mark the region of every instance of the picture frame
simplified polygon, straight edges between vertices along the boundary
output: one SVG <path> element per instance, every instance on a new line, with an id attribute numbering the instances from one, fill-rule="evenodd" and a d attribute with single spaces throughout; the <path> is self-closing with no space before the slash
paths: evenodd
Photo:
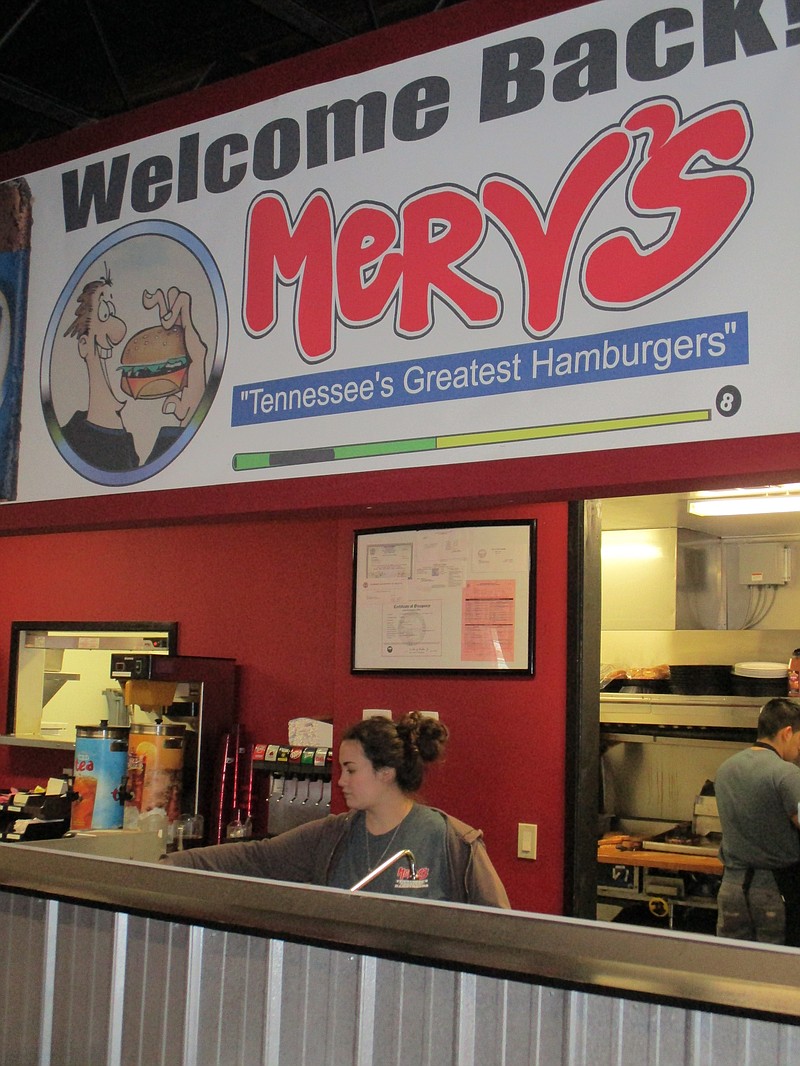
<path id="1" fill-rule="evenodd" d="M 351 672 L 355 673 L 376 671 L 458 673 L 496 675 L 533 675 L 535 662 L 536 519 L 504 521 L 460 522 L 356 530 L 354 535 L 353 564 Z"/>

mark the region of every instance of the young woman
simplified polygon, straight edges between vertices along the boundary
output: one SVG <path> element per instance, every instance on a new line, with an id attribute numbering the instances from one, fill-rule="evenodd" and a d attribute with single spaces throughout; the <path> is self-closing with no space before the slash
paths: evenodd
<path id="1" fill-rule="evenodd" d="M 350 889 L 397 852 L 411 851 L 413 862 L 406 856 L 398 859 L 361 889 L 413 898 L 473 903 L 487 906 L 510 907 L 507 894 L 487 854 L 481 832 L 440 811 L 417 802 L 414 797 L 422 785 L 426 766 L 442 758 L 449 734 L 445 725 L 414 711 L 395 722 L 376 716 L 349 727 L 343 735 L 339 755 L 341 771 L 339 782 L 349 812 L 316 820 L 269 839 L 221 845 L 170 854 L 163 861 L 167 864 L 226 873 Z"/>

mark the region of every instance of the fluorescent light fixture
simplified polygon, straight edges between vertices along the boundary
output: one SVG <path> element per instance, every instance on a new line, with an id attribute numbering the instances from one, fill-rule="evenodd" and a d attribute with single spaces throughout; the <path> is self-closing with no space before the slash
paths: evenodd
<path id="1" fill-rule="evenodd" d="M 698 492 L 695 497 L 687 501 L 687 509 L 690 514 L 707 517 L 723 516 L 791 513 L 800 512 L 800 484 L 793 484 L 721 491 Z"/>

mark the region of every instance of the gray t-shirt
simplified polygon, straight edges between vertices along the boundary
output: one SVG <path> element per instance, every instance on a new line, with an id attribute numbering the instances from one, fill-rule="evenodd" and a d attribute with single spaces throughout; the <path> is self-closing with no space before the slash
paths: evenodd
<path id="1" fill-rule="evenodd" d="M 395 830 L 376 836 L 368 833 L 363 812 L 358 812 L 353 819 L 345 848 L 331 875 L 329 882 L 330 887 L 349 889 L 383 861 L 400 850 L 407 849 L 413 853 L 417 875 L 414 881 L 411 877 L 409 864 L 406 859 L 399 860 L 366 886 L 362 891 L 385 893 L 432 900 L 447 900 L 449 883 L 446 838 L 447 827 L 444 817 L 439 813 L 423 805 L 416 804 Z"/>
<path id="2" fill-rule="evenodd" d="M 715 789 L 722 830 L 721 859 L 727 867 L 774 869 L 800 862 L 800 834 L 790 820 L 792 815 L 797 815 L 800 798 L 800 768 L 782 759 L 777 753 L 761 748 L 748 748 L 736 754 L 724 762 L 715 775 Z"/>

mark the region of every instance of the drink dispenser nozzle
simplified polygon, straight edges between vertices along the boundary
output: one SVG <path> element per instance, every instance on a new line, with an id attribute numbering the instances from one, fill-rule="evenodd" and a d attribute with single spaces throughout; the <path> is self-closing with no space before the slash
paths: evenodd
<path id="1" fill-rule="evenodd" d="M 126 803 L 132 801 L 134 798 L 134 793 L 128 788 L 128 775 L 126 772 L 121 779 L 120 785 L 117 791 L 117 801 L 124 807 Z"/>

